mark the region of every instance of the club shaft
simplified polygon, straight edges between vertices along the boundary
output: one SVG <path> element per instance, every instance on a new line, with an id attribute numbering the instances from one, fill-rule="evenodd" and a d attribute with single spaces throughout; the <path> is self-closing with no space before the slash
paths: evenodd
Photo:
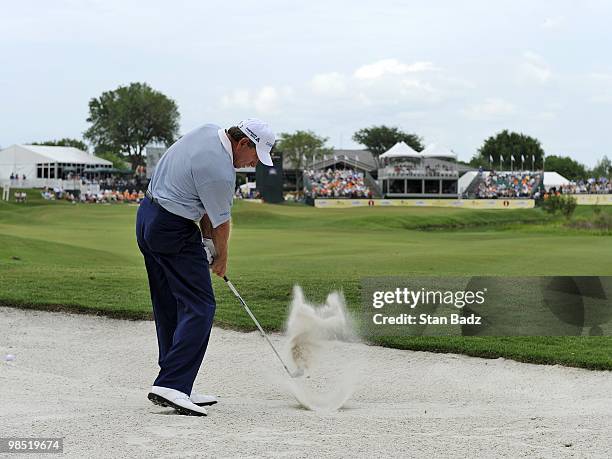
<path id="1" fill-rule="evenodd" d="M 271 341 L 252 312 L 248 306 L 234 286 L 228 278 L 224 275 L 224 280 L 230 289 L 236 297 L 240 302 L 259 330 L 261 334 L 266 340 L 290 377 L 294 377 Z"/>

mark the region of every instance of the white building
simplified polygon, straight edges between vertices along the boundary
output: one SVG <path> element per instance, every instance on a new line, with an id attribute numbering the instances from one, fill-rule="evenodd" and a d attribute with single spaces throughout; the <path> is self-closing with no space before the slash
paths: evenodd
<path id="1" fill-rule="evenodd" d="M 52 187 L 61 186 L 63 180 L 71 176 L 82 175 L 87 170 L 93 170 L 102 171 L 106 169 L 112 169 L 112 162 L 95 156 L 73 147 L 28 145 L 14 145 L 0 151 L 0 182 L 9 181 L 12 174 L 19 178 L 12 181 L 12 186 L 33 188 L 47 186 Z M 27 180 L 22 180 L 24 175 Z"/>

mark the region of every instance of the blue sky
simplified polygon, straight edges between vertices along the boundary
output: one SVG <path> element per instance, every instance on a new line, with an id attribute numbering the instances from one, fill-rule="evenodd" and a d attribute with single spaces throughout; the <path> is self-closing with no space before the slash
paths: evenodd
<path id="1" fill-rule="evenodd" d="M 246 116 L 266 119 L 278 133 L 308 128 L 329 139 L 329 146 L 349 148 L 357 146 L 350 138 L 355 130 L 375 124 L 393 125 L 422 136 L 427 144 L 433 142 L 453 148 L 463 160 L 472 156 L 487 137 L 507 128 L 539 138 L 547 154 L 565 154 L 592 166 L 603 154 L 612 155 L 612 59 L 612 33 L 607 22 L 612 15 L 612 1 L 422 1 L 319 1 L 299 2 L 234 0 L 230 2 L 172 1 L 2 1 L 0 37 L 0 146 L 65 137 L 80 137 L 87 127 L 88 101 L 102 92 L 135 81 L 147 82 L 179 103 L 182 133 L 209 121 L 228 127 Z"/>

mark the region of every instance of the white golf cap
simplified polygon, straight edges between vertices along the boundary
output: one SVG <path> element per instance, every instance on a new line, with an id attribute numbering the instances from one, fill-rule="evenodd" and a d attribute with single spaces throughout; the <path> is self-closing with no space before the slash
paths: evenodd
<path id="1" fill-rule="evenodd" d="M 255 143 L 258 158 L 265 166 L 273 166 L 270 152 L 275 143 L 275 136 L 268 124 L 261 120 L 250 118 L 240 122 L 237 127 Z"/>

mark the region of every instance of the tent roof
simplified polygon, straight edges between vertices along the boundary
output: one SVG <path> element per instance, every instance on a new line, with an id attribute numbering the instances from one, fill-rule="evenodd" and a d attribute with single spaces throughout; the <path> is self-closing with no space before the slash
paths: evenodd
<path id="1" fill-rule="evenodd" d="M 544 172 L 544 178 L 543 182 L 545 187 L 558 186 L 571 184 L 569 180 L 556 172 Z"/>
<path id="2" fill-rule="evenodd" d="M 457 155 L 453 151 L 446 147 L 435 144 L 429 144 L 421 153 L 423 157 L 428 158 L 426 157 L 432 158 L 430 157 L 443 158 L 452 158 L 456 159 Z"/>
<path id="3" fill-rule="evenodd" d="M 18 147 L 28 150 L 36 154 L 47 158 L 50 162 L 69 163 L 105 165 L 112 165 L 112 162 L 95 156 L 73 147 L 53 146 L 29 145 L 18 145 Z"/>
<path id="4" fill-rule="evenodd" d="M 397 143 L 387 151 L 379 156 L 379 158 L 388 158 L 411 157 L 420 158 L 421 154 L 417 152 L 404 142 L 402 141 Z"/>

